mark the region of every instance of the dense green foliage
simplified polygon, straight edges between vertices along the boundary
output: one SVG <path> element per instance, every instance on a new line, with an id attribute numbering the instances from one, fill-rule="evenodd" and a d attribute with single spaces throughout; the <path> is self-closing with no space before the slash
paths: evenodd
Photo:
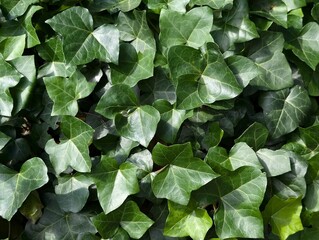
<path id="1" fill-rule="evenodd" d="M 248 239 L 313 240 L 319 237 L 319 131 L 318 107 L 319 85 L 319 3 L 310 0 L 47 0 L 0 0 L 0 239 L 84 239 L 155 239 Z"/>

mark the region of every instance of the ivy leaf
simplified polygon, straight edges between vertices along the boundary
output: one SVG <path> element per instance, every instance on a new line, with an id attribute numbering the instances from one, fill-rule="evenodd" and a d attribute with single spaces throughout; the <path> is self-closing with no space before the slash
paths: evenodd
<path id="1" fill-rule="evenodd" d="M 1 151 L 10 140 L 12 138 L 8 136 L 2 132 L 0 132 L 0 149 Z"/>
<path id="2" fill-rule="evenodd" d="M 207 43 L 207 52 L 203 57 L 200 51 L 186 46 L 175 46 L 170 48 L 168 55 L 168 61 L 172 77 L 175 83 L 176 87 L 178 108 L 186 109 L 190 109 L 201 106 L 203 104 L 212 103 L 219 100 L 224 100 L 233 98 L 238 95 L 239 95 L 242 90 L 234 75 L 228 67 L 223 58 L 215 43 Z"/>
<path id="3" fill-rule="evenodd" d="M 123 136 L 133 141 L 139 142 L 142 146 L 147 147 L 154 136 L 156 131 L 157 125 L 160 120 L 160 115 L 158 111 L 154 107 L 146 105 L 147 106 L 141 106 L 136 108 L 133 112 L 129 113 L 127 117 L 119 114 L 115 116 L 115 125 L 118 132 Z"/>
<path id="4" fill-rule="evenodd" d="M 193 157 L 193 153 L 190 144 L 178 144 L 170 146 L 165 146 L 159 143 L 154 148 L 152 153 L 154 162 L 159 165 L 164 167 L 154 178 L 152 182 L 152 188 L 154 193 L 157 198 L 165 198 L 182 205 L 187 205 L 189 201 L 191 192 L 199 188 L 218 176 L 208 165 L 199 158 Z"/>
<path id="5" fill-rule="evenodd" d="M 151 173 L 151 172 L 153 168 L 153 162 L 151 153 L 146 149 L 142 151 L 132 154 L 127 160 L 127 162 L 129 162 L 133 164 L 138 168 L 137 173 L 138 178 L 140 179 L 144 177 L 149 173 Z"/>
<path id="6" fill-rule="evenodd" d="M 148 26 L 146 18 L 146 11 L 137 11 L 135 10 L 131 13 L 119 13 L 118 22 L 118 28 L 120 32 L 120 38 L 122 41 L 129 42 L 134 47 L 136 56 L 135 59 L 130 56 L 129 57 L 130 51 L 122 56 L 121 50 L 127 51 L 127 48 L 121 48 L 119 66 L 111 65 L 111 80 L 113 84 L 123 83 L 132 86 L 136 85 L 137 81 L 151 77 L 153 74 L 154 63 L 153 65 L 156 49 L 155 40 L 153 36 L 152 32 Z M 131 68 L 127 72 L 127 59 L 134 63 Z"/>
<path id="7" fill-rule="evenodd" d="M 305 62 L 308 66 L 315 70 L 319 62 L 319 56 L 318 58 L 319 50 L 319 27 L 318 23 L 312 22 L 310 22 L 303 26 L 303 27 L 296 38 L 293 41 L 289 42 L 287 47 L 292 50 L 295 55 L 301 60 Z"/>
<path id="8" fill-rule="evenodd" d="M 54 139 L 48 141 L 45 146 L 45 151 L 49 154 L 51 162 L 57 175 L 64 171 L 69 167 L 71 167 L 75 170 L 81 172 L 90 172 L 92 163 L 89 154 L 88 146 L 92 142 L 93 134 L 94 130 L 88 125 L 79 119 L 71 116 L 63 116 L 60 127 L 61 128 L 62 137 L 57 144 Z"/>
<path id="9" fill-rule="evenodd" d="M 164 230 L 164 235 L 174 237 L 184 237 L 189 236 L 193 239 L 197 240 L 204 239 L 207 232 L 212 226 L 213 223 L 212 220 L 205 209 L 198 208 L 194 202 L 192 201 L 186 206 L 181 205 L 170 201 L 168 201 L 169 214 L 167 218 Z"/>
<path id="10" fill-rule="evenodd" d="M 186 11 L 186 7 L 190 0 L 148 0 L 147 3 L 148 8 L 151 9 L 157 13 L 158 13 L 162 10 L 160 9 L 170 9 L 170 10 L 182 13 L 185 13 Z"/>
<path id="11" fill-rule="evenodd" d="M 56 15 L 52 18 L 46 21 L 56 32 L 62 35 L 63 39 L 64 50 L 67 62 L 76 65 L 84 64 L 96 59 L 106 62 L 118 63 L 119 37 L 119 31 L 114 25 L 103 25 L 94 30 L 93 29 L 93 20 L 91 15 L 88 10 L 82 7 L 72 7 Z"/>
<path id="12" fill-rule="evenodd" d="M 132 108 L 138 106 L 139 102 L 135 93 L 132 88 L 131 88 L 127 85 L 123 84 L 119 84 L 117 85 L 111 86 L 103 95 L 100 99 L 95 110 L 95 111 L 99 113 L 105 117 L 110 119 L 114 119 L 115 115 L 122 112 L 123 111 L 127 111 Z"/>
<path id="13" fill-rule="evenodd" d="M 140 5 L 141 1 L 142 0 L 107 0 L 109 1 L 101 0 L 95 0 L 91 6 L 89 7 L 94 11 L 99 12 L 101 11 L 108 10 L 113 13 L 114 12 L 120 11 L 124 12 L 128 12 L 136 8 Z"/>
<path id="14" fill-rule="evenodd" d="M 231 8 L 233 4 L 233 0 L 191 0 L 190 3 L 194 5 L 206 5 L 214 9 L 226 9 Z"/>
<path id="15" fill-rule="evenodd" d="M 311 105 L 309 97 L 306 90 L 299 86 L 296 86 L 291 89 L 284 89 L 279 91 L 271 92 L 267 92 L 260 95 L 259 103 L 263 110 L 264 115 L 266 122 L 267 127 L 270 133 L 273 138 L 277 138 L 285 134 L 289 133 L 293 131 L 304 121 L 308 114 Z"/>
<path id="16" fill-rule="evenodd" d="M 78 107 L 77 100 L 87 97 L 93 90 L 95 86 L 95 83 L 91 83 L 87 82 L 85 76 L 78 71 L 76 71 L 68 78 L 58 77 L 54 76 L 50 77 L 44 77 L 43 80 L 45 84 L 49 97 L 53 100 L 53 106 L 51 116 L 61 115 L 70 115 L 75 116 L 78 111 Z"/>
<path id="17" fill-rule="evenodd" d="M 8 37 L 7 37 L 2 40 L 0 40 L 0 52 L 2 55 L 4 59 L 8 61 L 16 58 L 22 56 L 23 52 L 25 48 L 26 39 L 26 35 L 24 33 L 23 35 Z"/>
<path id="18" fill-rule="evenodd" d="M 214 21 L 214 28 L 212 34 L 216 42 L 224 52 L 231 47 L 236 43 L 245 42 L 253 39 L 259 37 L 255 24 L 248 18 L 248 14 L 249 10 L 248 5 L 248 0 L 243 0 L 239 1 L 235 0 L 233 6 L 230 10 L 225 13 L 224 17 L 221 18 Z M 224 4 L 227 4 L 227 1 L 224 1 Z"/>
<path id="19" fill-rule="evenodd" d="M 58 178 L 58 183 L 55 187 L 56 198 L 60 208 L 65 212 L 70 212 L 77 213 L 83 208 L 86 203 L 89 196 L 89 192 L 88 187 L 93 184 L 86 175 L 76 174 L 72 176 L 64 176 Z"/>
<path id="20" fill-rule="evenodd" d="M 212 40 L 210 33 L 212 27 L 213 19 L 213 13 L 211 9 L 207 7 L 199 7 L 192 9 L 185 14 L 170 10 L 162 9 L 160 16 L 160 41 L 163 47 L 169 48 L 176 45 L 186 45 L 195 48 L 199 48 L 207 42 L 211 42 Z"/>
<path id="21" fill-rule="evenodd" d="M 257 155 L 267 174 L 267 175 L 271 177 L 280 175 L 285 173 L 291 171 L 290 161 L 288 153 L 284 150 L 275 150 L 275 151 L 268 149 L 260 149 L 257 151 Z"/>
<path id="22" fill-rule="evenodd" d="M 47 168 L 43 161 L 39 158 L 33 158 L 26 161 L 21 167 L 20 171 L 18 173 L 11 169 L 1 164 L 0 165 L 0 186 L 2 193 L 0 200 L 0 213 L 1 217 L 10 221 L 13 216 L 21 206 L 30 193 L 43 185 L 48 182 Z"/>
<path id="23" fill-rule="evenodd" d="M 5 10 L 5 11 L 7 14 L 7 18 L 12 19 L 13 19 L 22 15 L 26 12 L 28 7 L 32 4 L 36 3 L 40 0 L 1 0 L 1 5 Z"/>
<path id="24" fill-rule="evenodd" d="M 5 22 L 2 26 L 0 30 L 0 36 L 7 37 L 26 35 L 26 47 L 29 48 L 33 47 L 41 43 L 37 35 L 36 30 L 33 25 L 32 22 L 32 18 L 34 14 L 38 11 L 42 9 L 42 7 L 40 6 L 31 6 L 26 13 L 17 20 L 13 20 Z"/>
<path id="25" fill-rule="evenodd" d="M 91 221 L 88 215 L 81 213 L 74 213 L 64 212 L 59 206 L 56 200 L 56 196 L 53 194 L 46 194 L 44 200 L 45 207 L 44 212 L 37 224 L 27 223 L 26 228 L 26 234 L 28 237 L 36 240 L 45 239 L 49 237 L 53 239 L 88 239 L 80 236 L 89 233 L 95 234 L 97 232 Z"/>
<path id="26" fill-rule="evenodd" d="M 127 162 L 123 163 L 119 166 L 115 159 L 103 156 L 100 163 L 96 166 L 90 175 L 90 177 L 97 187 L 99 201 L 102 207 L 105 214 L 107 214 L 121 206 L 122 204 L 129 195 L 139 192 L 139 188 L 137 179 L 136 175 L 137 167 L 131 163 Z"/>
<path id="27" fill-rule="evenodd" d="M 180 128 L 183 122 L 188 118 L 192 116 L 193 112 L 184 110 L 176 109 L 168 102 L 165 100 L 159 100 L 154 103 L 154 107 L 159 111 L 161 115 L 161 119 L 158 125 L 158 130 L 157 128 L 158 136 L 167 143 L 172 143 L 175 141 L 178 131 Z"/>
<path id="28" fill-rule="evenodd" d="M 268 129 L 262 124 L 257 122 L 255 122 L 249 126 L 239 137 L 235 139 L 235 143 L 241 142 L 245 142 L 256 151 L 265 145 L 266 142 L 268 137 L 269 133 Z"/>
<path id="29" fill-rule="evenodd" d="M 140 239 L 148 229 L 154 222 L 144 214 L 140 211 L 138 206 L 134 201 L 129 201 L 124 204 L 118 209 L 106 215 L 102 213 L 94 217 L 93 218 L 93 222 L 96 227 L 103 238 L 112 238 L 116 233 L 118 231 L 122 228 L 128 233 L 131 238 L 136 239 Z"/>
<path id="30" fill-rule="evenodd" d="M 0 82 L 1 86 L 0 93 L 0 114 L 6 116 L 11 116 L 11 113 L 13 109 L 13 100 L 11 96 L 10 91 L 9 89 L 17 85 L 18 84 L 21 77 L 21 74 L 14 68 L 1 57 L 0 58 L 0 69 L 1 67 L 0 76 Z"/>
<path id="31" fill-rule="evenodd" d="M 317 124 L 306 128 L 299 128 L 299 131 L 301 139 L 303 140 L 307 147 L 308 148 L 317 153 L 319 144 L 319 140 L 317 137 L 319 133 L 319 125 Z"/>
<path id="32" fill-rule="evenodd" d="M 292 198 L 284 200 L 274 195 L 267 204 L 265 209 L 263 213 L 265 223 L 270 223 L 273 232 L 283 240 L 288 238 L 287 237 L 299 231 L 303 230 L 302 221 L 301 223 L 300 214 L 302 209 L 301 202 L 301 198 Z"/>
<path id="33" fill-rule="evenodd" d="M 219 237 L 223 239 L 228 238 L 264 238 L 263 229 L 263 223 L 261 214 L 259 210 L 259 207 L 263 199 L 266 188 L 267 182 L 266 176 L 259 170 L 253 167 L 242 167 L 233 172 L 231 172 L 227 175 L 222 176 L 213 181 L 213 183 L 210 187 L 217 190 L 217 193 L 220 198 L 220 206 L 214 216 L 214 222 L 216 226 L 216 232 Z"/>

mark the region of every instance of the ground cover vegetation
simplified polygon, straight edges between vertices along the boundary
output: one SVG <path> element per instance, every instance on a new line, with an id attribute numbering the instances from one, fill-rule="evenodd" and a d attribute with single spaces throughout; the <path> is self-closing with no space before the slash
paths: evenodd
<path id="1" fill-rule="evenodd" d="M 318 107 L 319 85 L 319 3 L 309 0 L 39 0 L 0 0 L 0 239 L 117 239 L 248 239 L 313 240 L 319 237 L 319 130 Z"/>

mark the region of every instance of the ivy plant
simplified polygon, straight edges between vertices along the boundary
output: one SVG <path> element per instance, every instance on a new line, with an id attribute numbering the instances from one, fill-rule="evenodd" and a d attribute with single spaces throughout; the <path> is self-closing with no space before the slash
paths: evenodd
<path id="1" fill-rule="evenodd" d="M 318 238 L 319 230 L 319 39 L 319 2 L 311 0 L 27 0 L 0 0 L 0 239 L 40 240 L 45 239 L 141 239 L 145 240 L 188 239 L 233 239 L 312 240 Z"/>

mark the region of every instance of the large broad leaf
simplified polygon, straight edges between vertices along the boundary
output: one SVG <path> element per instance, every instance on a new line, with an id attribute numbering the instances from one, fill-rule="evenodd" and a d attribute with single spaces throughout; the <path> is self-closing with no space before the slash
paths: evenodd
<path id="1" fill-rule="evenodd" d="M 11 113 L 13 109 L 13 100 L 11 96 L 10 91 L 9 89 L 17 85 L 18 84 L 21 77 L 21 74 L 14 68 L 1 57 L 0 58 L 0 69 L 1 67 L 0 76 L 0 82 L 1 86 L 0 91 L 0 114 L 4 116 L 11 116 Z"/>
<path id="2" fill-rule="evenodd" d="M 270 134 L 273 138 L 278 138 L 285 134 L 289 133 L 293 131 L 305 120 L 308 115 L 311 105 L 309 97 L 306 90 L 299 86 L 296 86 L 291 89 L 286 89 L 278 91 L 270 92 L 265 93 L 260 95 L 259 103 L 263 110 L 264 115 Z"/>
<path id="3" fill-rule="evenodd" d="M 211 228 L 213 223 L 212 220 L 205 209 L 198 208 L 192 200 L 187 206 L 185 206 L 169 201 L 168 204 L 169 214 L 167 218 L 164 230 L 164 235 L 175 237 L 184 237 L 189 236 L 193 239 L 197 240 L 204 239 L 208 230 Z"/>
<path id="4" fill-rule="evenodd" d="M 61 132 L 63 135 L 58 143 L 53 139 L 49 140 L 46 144 L 45 151 L 49 154 L 51 162 L 57 175 L 64 171 L 69 167 L 71 167 L 75 170 L 81 172 L 90 172 L 92 163 L 89 154 L 88 146 L 92 142 L 93 134 L 94 130 L 88 125 L 79 119 L 71 116 L 63 116 L 61 123 Z"/>
<path id="5" fill-rule="evenodd" d="M 235 139 L 235 143 L 241 142 L 245 142 L 256 151 L 265 145 L 266 142 L 269 134 L 269 132 L 268 130 L 263 124 L 256 122 L 252 124 L 239 136 L 239 137 Z"/>
<path id="6" fill-rule="evenodd" d="M 0 40 L 0 52 L 5 60 L 11 60 L 21 56 L 22 55 L 25 48 L 26 40 L 25 42 L 26 36 L 25 34 L 22 35 L 9 37 L 3 38 L 5 39 Z"/>
<path id="7" fill-rule="evenodd" d="M 234 98 L 241 93 L 242 89 L 240 85 L 237 81 L 234 75 L 225 62 L 222 55 L 218 49 L 217 45 L 213 43 L 207 43 L 207 53 L 203 56 L 201 52 L 190 47 L 184 46 L 175 46 L 170 49 L 168 55 L 168 61 L 172 76 L 176 86 L 178 108 L 191 109 L 202 105 L 203 104 L 212 103 L 216 101 Z"/>
<path id="8" fill-rule="evenodd" d="M 191 192 L 199 188 L 218 176 L 205 162 L 200 159 L 193 156 L 191 145 L 189 143 L 185 144 L 166 146 L 159 143 L 154 147 L 152 154 L 154 163 L 164 167 L 155 177 L 152 182 L 152 188 L 154 193 L 157 198 L 166 198 L 178 204 L 187 205 L 189 201 Z"/>
<path id="9" fill-rule="evenodd" d="M 301 202 L 301 198 L 292 198 L 284 200 L 274 195 L 267 204 L 265 209 L 263 213 L 265 223 L 270 223 L 272 228 L 272 232 L 279 236 L 281 240 L 287 239 L 287 237 L 303 229 L 302 223 L 300 218 L 300 214 L 302 209 Z"/>
<path id="10" fill-rule="evenodd" d="M 114 84 L 122 83 L 133 86 L 140 80 L 152 77 L 154 65 L 153 63 L 156 50 L 155 40 L 153 36 L 152 32 L 148 26 L 146 18 L 146 11 L 136 11 L 136 10 L 131 13 L 119 13 L 118 22 L 118 28 L 120 32 L 120 39 L 126 42 L 130 42 L 131 45 L 122 45 L 120 49 L 119 65 L 111 65 L 111 82 Z M 132 49 L 128 46 L 133 46 L 133 49 Z"/>
<path id="11" fill-rule="evenodd" d="M 142 0 L 95 0 L 90 7 L 91 10 L 98 12 L 106 10 L 113 12 L 119 11 L 126 12 L 130 11 L 136 8 L 140 5 L 141 1 Z"/>
<path id="12" fill-rule="evenodd" d="M 13 19 L 22 15 L 26 12 L 27 9 L 31 4 L 39 2 L 39 0 L 1 0 L 0 3 L 2 7 L 5 11 L 7 15 L 7 18 L 12 19 Z"/>
<path id="13" fill-rule="evenodd" d="M 39 188 L 48 182 L 47 168 L 43 161 L 39 158 L 33 158 L 26 161 L 21 167 L 20 172 L 16 172 L 13 170 L 1 164 L 0 165 L 0 187 L 1 191 L 0 202 L 0 216 L 10 221 L 13 216 L 25 200 L 30 193 L 32 191 Z"/>
<path id="14" fill-rule="evenodd" d="M 10 141 L 11 137 L 8 136 L 2 132 L 0 132 L 0 150 L 2 150 L 6 144 Z"/>
<path id="15" fill-rule="evenodd" d="M 129 201 L 124 204 L 118 209 L 106 215 L 102 213 L 94 217 L 93 218 L 93 222 L 96 227 L 103 238 L 112 238 L 121 228 L 125 230 L 131 238 L 136 239 L 140 239 L 148 229 L 154 222 L 144 214 L 140 211 L 138 206 L 134 201 Z"/>
<path id="16" fill-rule="evenodd" d="M 59 115 L 70 115 L 75 116 L 78 111 L 78 107 L 77 100 L 87 97 L 93 90 L 95 86 L 95 83 L 91 83 L 87 82 L 85 76 L 78 71 L 76 71 L 68 78 L 58 77 L 54 76 L 50 77 L 44 77 L 43 79 L 49 96 L 52 100 L 54 104 L 53 105 L 51 116 Z"/>
<path id="17" fill-rule="evenodd" d="M 160 16 L 160 41 L 163 47 L 168 48 L 175 45 L 186 45 L 195 48 L 199 48 L 207 42 L 211 42 L 212 40 L 210 33 L 212 27 L 213 19 L 213 13 L 211 9 L 207 7 L 199 7 L 191 10 L 184 14 L 175 11 L 162 9 Z"/>
<path id="18" fill-rule="evenodd" d="M 95 110 L 97 112 L 104 116 L 104 117 L 112 119 L 114 118 L 116 114 L 120 113 L 123 111 L 127 111 L 132 108 L 136 107 L 139 103 L 136 95 L 132 88 L 131 88 L 127 85 L 123 84 L 119 84 L 117 85 L 111 86 L 103 95 L 100 99 Z"/>
<path id="19" fill-rule="evenodd" d="M 102 157 L 101 161 L 94 169 L 90 175 L 91 178 L 96 185 L 97 188 L 99 201 L 103 209 L 105 214 L 107 214 L 121 206 L 122 204 L 129 195 L 137 193 L 139 189 L 136 173 L 137 169 L 133 164 L 128 162 L 118 165 L 115 159 L 107 157 Z"/>
<path id="20" fill-rule="evenodd" d="M 32 22 L 32 18 L 35 13 L 41 9 L 43 8 L 39 6 L 31 6 L 25 14 L 17 20 L 12 20 L 4 23 L 1 28 L 0 31 L 0 36 L 6 37 L 13 36 L 20 36 L 25 34 L 26 36 L 26 44 L 27 48 L 30 48 L 39 44 L 40 44 L 40 41 L 37 35 L 36 30 L 33 25 Z"/>
<path id="21" fill-rule="evenodd" d="M 278 150 L 274 151 L 269 149 L 264 148 L 257 151 L 257 155 L 266 172 L 269 177 L 277 176 L 285 173 L 291 171 L 290 161 L 288 153 L 284 150 Z"/>
<path id="22" fill-rule="evenodd" d="M 267 181 L 265 174 L 260 171 L 260 170 L 253 167 L 242 167 L 235 171 L 214 180 L 210 186 L 211 189 L 216 189 L 215 194 L 220 197 L 220 205 L 214 216 L 214 222 L 216 226 L 216 231 L 219 237 L 223 239 L 228 238 L 264 238 L 263 227 L 263 222 L 259 207 L 263 200 L 264 194 L 266 189 Z"/>
<path id="23" fill-rule="evenodd" d="M 55 187 L 55 193 L 57 194 L 56 198 L 62 211 L 69 212 L 77 213 L 83 208 L 86 203 L 89 196 L 89 192 L 88 187 L 93 184 L 87 176 L 80 174 L 76 174 L 70 177 L 69 175 L 58 178 L 58 183 Z"/>
<path id="24" fill-rule="evenodd" d="M 235 0 L 232 9 L 225 13 L 224 17 L 221 18 L 214 21 L 214 28 L 212 34 L 215 40 L 224 52 L 234 45 L 234 43 L 245 42 L 255 38 L 259 37 L 255 24 L 248 18 L 249 13 L 248 2 L 247 0 Z M 223 1 L 226 3 L 227 5 L 227 1 Z"/>
<path id="25" fill-rule="evenodd" d="M 30 102 L 30 98 L 36 82 L 36 72 L 35 59 L 33 55 L 31 56 L 22 56 L 14 59 L 9 62 L 16 68 L 16 70 L 19 72 L 23 75 L 19 82 L 11 91 L 15 104 L 13 109 L 12 114 L 16 114 L 17 113 L 22 109 Z"/>
<path id="26" fill-rule="evenodd" d="M 133 141 L 137 141 L 143 146 L 147 147 L 154 136 L 157 128 L 157 124 L 159 123 L 160 119 L 160 114 L 154 107 L 146 105 L 147 106 L 141 106 L 136 108 L 133 112 L 129 113 L 127 117 L 120 114 L 116 115 L 115 122 L 116 128 L 121 135 Z"/>
<path id="27" fill-rule="evenodd" d="M 161 119 L 158 125 L 158 130 L 157 128 L 158 136 L 167 143 L 173 143 L 175 140 L 178 132 L 183 122 L 188 118 L 192 116 L 193 112 L 180 109 L 175 109 L 170 103 L 165 100 L 159 100 L 154 103 L 154 107 L 159 111 L 161 115 Z"/>
<path id="28" fill-rule="evenodd" d="M 290 42 L 288 42 L 288 48 L 292 49 L 293 53 L 300 59 L 310 66 L 314 71 L 319 62 L 319 27 L 318 23 L 312 22 L 310 22 L 303 27 L 297 37 Z"/>
<path id="29" fill-rule="evenodd" d="M 56 15 L 52 18 L 46 21 L 56 32 L 62 35 L 63 39 L 64 51 L 66 55 L 66 61 L 76 65 L 88 63 L 95 59 L 98 59 L 105 62 L 111 62 L 116 63 L 118 62 L 119 42 L 119 31 L 114 25 L 102 25 L 93 31 L 93 20 L 91 15 L 88 10 L 82 7 L 72 7 Z"/>
<path id="30" fill-rule="evenodd" d="M 302 140 L 303 140 L 307 147 L 315 152 L 319 151 L 318 150 L 319 144 L 318 134 L 319 136 L 319 125 L 318 124 L 305 128 L 299 128 L 300 136 Z"/>
<path id="31" fill-rule="evenodd" d="M 90 216 L 82 213 L 77 214 L 73 213 L 65 212 L 59 206 L 55 195 L 51 194 L 44 195 L 44 203 L 46 206 L 44 210 L 44 213 L 36 225 L 29 222 L 26 226 L 26 234 L 29 238 L 37 240 L 48 239 L 72 239 L 83 240 L 90 239 L 81 236 L 89 233 L 94 234 L 97 232 L 90 219 Z"/>
<path id="32" fill-rule="evenodd" d="M 169 9 L 178 12 L 185 13 L 186 11 L 186 5 L 191 1 L 189 0 L 148 0 L 147 3 L 148 8 L 153 10 L 154 11 L 159 13 L 161 10 L 162 9 Z"/>
<path id="33" fill-rule="evenodd" d="M 233 1 L 234 0 L 191 0 L 190 3 L 190 4 L 199 5 L 206 5 L 214 9 L 219 9 L 228 8 L 232 7 Z"/>

